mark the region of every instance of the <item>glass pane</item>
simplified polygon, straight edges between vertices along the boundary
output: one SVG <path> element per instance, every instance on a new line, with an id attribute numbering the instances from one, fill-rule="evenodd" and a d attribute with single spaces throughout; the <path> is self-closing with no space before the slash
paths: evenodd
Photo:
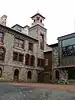
<path id="1" fill-rule="evenodd" d="M 23 62 L 23 59 L 24 55 L 23 54 L 19 54 L 19 61 L 22 62 Z"/>
<path id="2" fill-rule="evenodd" d="M 13 54 L 13 60 L 17 61 L 18 54 L 19 53 L 15 52 Z"/>
<path id="3" fill-rule="evenodd" d="M 75 38 L 71 38 L 69 39 L 63 40 L 62 44 L 64 45 L 62 46 L 66 46 L 75 44 Z"/>

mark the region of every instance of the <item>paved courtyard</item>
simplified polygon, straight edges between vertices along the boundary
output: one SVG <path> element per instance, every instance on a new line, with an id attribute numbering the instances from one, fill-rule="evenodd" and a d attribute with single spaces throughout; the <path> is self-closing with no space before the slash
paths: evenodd
<path id="1" fill-rule="evenodd" d="M 21 83 L 23 84 L 17 83 L 19 84 L 15 83 L 0 83 L 0 100 L 75 100 L 75 85 L 66 85 L 68 86 L 64 85 L 59 85 L 45 84 L 37 84 L 33 83 L 35 84 L 29 83 L 31 84 L 25 83 Z"/>

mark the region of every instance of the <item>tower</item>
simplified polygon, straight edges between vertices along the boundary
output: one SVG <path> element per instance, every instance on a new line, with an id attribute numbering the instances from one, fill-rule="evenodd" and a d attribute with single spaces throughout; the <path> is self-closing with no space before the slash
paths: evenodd
<path id="1" fill-rule="evenodd" d="M 34 26 L 38 24 L 42 26 L 43 28 L 44 26 L 43 20 L 44 22 L 45 17 L 43 16 L 38 12 L 39 13 L 37 13 L 31 17 L 33 21 L 32 26 Z"/>
<path id="2" fill-rule="evenodd" d="M 4 25 L 5 27 L 6 25 L 7 17 L 8 16 L 4 15 L 0 18 L 0 24 Z"/>
<path id="3" fill-rule="evenodd" d="M 43 52 L 46 46 L 46 33 L 47 29 L 45 28 L 44 27 L 44 21 L 45 17 L 38 12 L 36 14 L 31 17 L 32 21 L 33 21 L 31 25 L 29 35 L 30 35 L 35 38 L 39 40 L 38 41 L 39 46 L 38 47 L 39 51 L 42 51 Z"/>

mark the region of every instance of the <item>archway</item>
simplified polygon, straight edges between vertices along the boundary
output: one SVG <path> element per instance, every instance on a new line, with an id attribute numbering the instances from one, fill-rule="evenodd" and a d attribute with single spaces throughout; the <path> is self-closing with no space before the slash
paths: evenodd
<path id="1" fill-rule="evenodd" d="M 59 71 L 57 70 L 56 69 L 55 74 L 56 79 L 59 79 Z"/>
<path id="2" fill-rule="evenodd" d="M 31 71 L 28 71 L 27 76 L 28 79 L 31 79 L 32 78 L 32 74 Z"/>
<path id="3" fill-rule="evenodd" d="M 43 83 L 44 81 L 44 72 L 42 71 L 43 72 L 38 72 L 38 81 L 39 83 Z"/>
<path id="4" fill-rule="evenodd" d="M 15 69 L 14 74 L 14 81 L 19 81 L 19 70 L 17 69 Z"/>
<path id="5" fill-rule="evenodd" d="M 2 68 L 0 68 L 0 78 L 2 75 Z"/>

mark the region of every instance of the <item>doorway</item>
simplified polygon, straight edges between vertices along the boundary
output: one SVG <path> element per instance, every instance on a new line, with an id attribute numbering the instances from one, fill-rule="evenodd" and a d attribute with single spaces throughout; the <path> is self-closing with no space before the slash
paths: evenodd
<path id="1" fill-rule="evenodd" d="M 14 81 L 19 81 L 19 70 L 17 69 L 15 69 L 14 74 Z"/>
<path id="2" fill-rule="evenodd" d="M 55 76 L 58 81 L 59 78 L 59 71 L 57 69 L 55 72 Z"/>

